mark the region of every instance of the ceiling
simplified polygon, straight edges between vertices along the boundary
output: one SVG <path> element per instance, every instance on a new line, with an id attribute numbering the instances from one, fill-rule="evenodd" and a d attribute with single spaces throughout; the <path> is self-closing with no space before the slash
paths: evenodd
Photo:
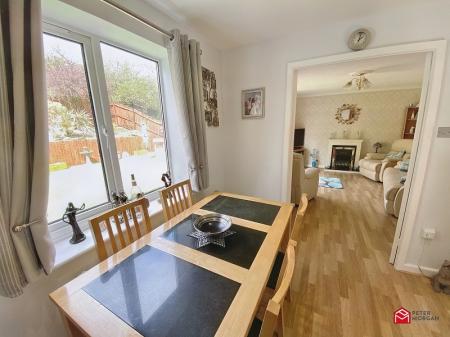
<path id="1" fill-rule="evenodd" d="M 359 91 L 352 88 L 349 89 L 343 88 L 344 84 L 352 79 L 350 73 L 369 70 L 373 71 L 365 76 L 372 84 L 371 88 L 358 92 L 386 90 L 393 89 L 417 88 L 421 87 L 426 54 L 424 53 L 416 53 L 418 54 L 401 55 L 370 59 L 341 63 L 308 67 L 300 70 L 298 75 L 297 90 L 300 96 L 304 96 L 334 94 L 353 92 Z"/>
<path id="2" fill-rule="evenodd" d="M 259 42 L 285 35 L 292 31 L 298 31 L 317 26 L 321 22 L 360 19 L 364 16 L 374 14 L 399 7 L 423 3 L 425 0 L 339 0 L 225 0 L 143 0 L 155 7 L 178 22 L 182 21 L 200 32 L 220 49 L 226 49 Z M 429 2 L 438 0 L 427 0 Z"/>

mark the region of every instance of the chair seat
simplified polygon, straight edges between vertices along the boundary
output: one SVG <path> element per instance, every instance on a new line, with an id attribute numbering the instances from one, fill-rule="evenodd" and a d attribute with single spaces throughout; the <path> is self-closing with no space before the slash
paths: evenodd
<path id="1" fill-rule="evenodd" d="M 270 275 L 269 278 L 267 285 L 266 285 L 268 288 L 275 289 L 280 273 L 281 270 L 284 257 L 285 254 L 281 252 L 278 252 Z"/>
<path id="2" fill-rule="evenodd" d="M 252 323 L 252 325 L 247 336 L 248 337 L 259 337 L 262 325 L 262 321 L 257 318 L 255 318 Z"/>

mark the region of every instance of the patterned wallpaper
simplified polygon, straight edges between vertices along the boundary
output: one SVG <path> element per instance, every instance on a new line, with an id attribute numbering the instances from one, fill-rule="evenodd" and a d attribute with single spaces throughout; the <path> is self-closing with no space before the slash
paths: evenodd
<path id="1" fill-rule="evenodd" d="M 372 145 L 376 142 L 380 142 L 384 145 L 380 152 L 388 152 L 393 141 L 402 137 L 403 127 L 406 109 L 411 104 L 418 104 L 420 97 L 420 89 L 406 89 L 400 90 L 384 91 L 309 97 L 297 97 L 296 128 L 305 128 L 305 143 L 307 163 L 310 164 L 309 153 L 315 148 L 319 150 L 319 167 L 329 166 L 329 158 L 327 158 L 328 144 L 328 139 L 331 138 L 332 132 L 336 134 L 334 138 L 342 138 L 344 129 L 347 133 L 347 138 L 357 138 L 358 130 L 363 140 L 361 159 L 368 152 L 374 152 Z M 359 118 L 353 125 L 341 125 L 335 119 L 335 112 L 343 103 L 356 104 L 362 109 Z"/>

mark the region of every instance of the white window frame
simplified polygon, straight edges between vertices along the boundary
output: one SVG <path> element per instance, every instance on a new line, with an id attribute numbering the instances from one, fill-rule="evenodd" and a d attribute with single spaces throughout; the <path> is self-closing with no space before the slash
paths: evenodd
<path id="1" fill-rule="evenodd" d="M 161 74 L 161 60 L 152 56 L 108 39 L 74 31 L 70 28 L 66 28 L 47 21 L 43 23 L 43 32 L 58 37 L 81 44 L 84 58 L 88 84 L 97 128 L 97 134 L 102 160 L 103 171 L 108 197 L 112 192 L 123 191 L 123 185 L 119 162 L 116 149 L 116 142 L 113 129 L 112 120 L 109 109 L 109 102 L 100 43 L 104 43 L 157 63 L 157 70 L 158 80 L 164 136 L 167 166 L 169 173 L 172 172 L 172 161 L 170 156 L 168 128 L 166 124 L 164 94 L 165 89 Z M 109 200 L 104 203 L 79 213 L 77 217 L 80 227 L 83 231 L 88 229 L 88 219 L 111 208 L 111 204 Z M 70 226 L 61 220 L 49 222 L 49 229 L 54 242 L 70 237 L 72 233 Z M 159 192 L 163 187 L 147 192 L 145 196 L 151 201 L 159 199 Z"/>

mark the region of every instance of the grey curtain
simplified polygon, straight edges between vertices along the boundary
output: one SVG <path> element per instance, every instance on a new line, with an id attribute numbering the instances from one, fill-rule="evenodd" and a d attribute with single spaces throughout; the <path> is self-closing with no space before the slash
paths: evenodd
<path id="1" fill-rule="evenodd" d="M 41 5 L 39 0 L 1 0 L 0 35 L 0 74 L 1 78 L 0 99 L 0 278 L 0 292 L 2 296 L 14 297 L 21 294 L 25 285 L 39 276 L 43 271 L 49 273 L 54 266 L 55 251 L 49 235 L 46 214 L 48 194 L 48 137 L 47 106 L 44 65 L 42 31 Z M 34 223 L 21 232 L 13 232 L 13 226 Z"/>
<path id="2" fill-rule="evenodd" d="M 201 51 L 199 43 L 193 39 L 189 40 L 187 35 L 181 35 L 178 30 L 173 30 L 174 38 L 168 42 L 168 52 L 175 97 L 177 105 L 179 117 L 179 128 L 184 145 L 188 161 L 189 176 L 191 181 L 192 187 L 195 191 L 200 191 L 208 187 L 209 183 L 206 143 L 203 98 L 202 74 L 201 63 Z"/>

